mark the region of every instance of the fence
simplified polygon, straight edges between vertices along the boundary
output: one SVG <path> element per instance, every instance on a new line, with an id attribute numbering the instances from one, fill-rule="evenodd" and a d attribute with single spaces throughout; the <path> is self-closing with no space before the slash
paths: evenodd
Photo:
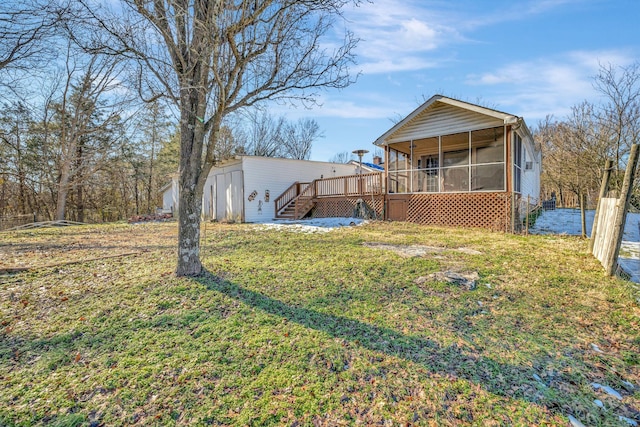
<path id="1" fill-rule="evenodd" d="M 632 191 L 632 186 L 640 154 L 638 150 L 639 144 L 633 144 L 631 148 L 619 198 L 607 198 L 603 196 L 608 193 L 610 173 L 613 163 L 609 159 L 605 166 L 605 171 L 600 192 L 600 201 L 596 211 L 590 246 L 593 254 L 602 264 L 607 275 L 614 275 L 619 268 L 618 259 L 623 235 L 623 231 Z"/>
<path id="2" fill-rule="evenodd" d="M 551 199 L 542 201 L 542 209 L 545 211 L 555 210 L 556 208 L 556 199 L 554 198 Z"/>
<path id="3" fill-rule="evenodd" d="M 9 216 L 0 217 L 0 231 L 27 224 L 37 222 L 37 217 L 35 213 L 30 214 L 26 214 Z"/>
<path id="4" fill-rule="evenodd" d="M 615 250 L 615 245 L 613 241 L 613 235 L 615 228 L 615 219 L 618 213 L 618 198 L 601 198 L 598 209 L 599 213 L 598 217 L 595 219 L 597 232 L 595 236 L 592 236 L 593 240 L 593 254 L 604 266 L 610 257 L 614 256 L 611 252 Z"/>
<path id="5" fill-rule="evenodd" d="M 84 209 L 82 221 L 80 221 L 77 211 L 69 210 L 66 216 L 66 220 L 77 221 L 84 223 L 104 223 L 124 220 L 134 214 L 129 215 L 125 212 L 123 212 L 116 208 L 106 207 L 101 208 L 92 208 Z M 24 214 L 5 216 L 0 216 L 0 231 L 7 230 L 16 227 L 37 222 L 53 220 L 50 216 L 45 213 L 36 213 Z"/>

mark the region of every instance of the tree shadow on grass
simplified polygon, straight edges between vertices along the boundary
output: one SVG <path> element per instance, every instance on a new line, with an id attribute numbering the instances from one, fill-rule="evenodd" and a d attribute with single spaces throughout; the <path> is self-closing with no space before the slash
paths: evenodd
<path id="1" fill-rule="evenodd" d="M 391 329 L 373 325 L 345 317 L 322 313 L 302 307 L 290 305 L 205 272 L 195 280 L 212 290 L 220 292 L 249 306 L 298 324 L 307 328 L 323 332 L 333 337 L 347 340 L 367 349 L 422 365 L 435 374 L 465 379 L 479 385 L 489 392 L 505 397 L 522 400 L 546 407 L 554 413 L 567 412 L 567 402 L 562 403 L 554 400 L 540 401 L 541 394 L 537 391 L 542 386 L 534 381 L 533 376 L 535 372 L 532 368 L 503 363 L 475 353 L 470 349 L 462 348 L 455 344 L 445 347 L 428 338 L 403 334 Z"/>

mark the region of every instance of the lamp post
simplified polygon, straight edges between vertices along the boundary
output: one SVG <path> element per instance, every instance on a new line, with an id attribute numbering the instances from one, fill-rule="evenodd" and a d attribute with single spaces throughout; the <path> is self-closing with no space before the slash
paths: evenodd
<path id="1" fill-rule="evenodd" d="M 362 173 L 362 159 L 363 155 L 369 152 L 368 150 L 364 149 L 360 149 L 352 151 L 353 154 L 356 154 L 359 158 L 359 169 L 361 175 Z"/>
<path id="2" fill-rule="evenodd" d="M 364 149 L 358 149 L 351 152 L 359 157 L 359 173 L 358 190 L 359 194 L 362 194 L 362 181 L 361 177 L 362 173 L 362 159 L 363 155 L 369 152 L 368 150 Z"/>

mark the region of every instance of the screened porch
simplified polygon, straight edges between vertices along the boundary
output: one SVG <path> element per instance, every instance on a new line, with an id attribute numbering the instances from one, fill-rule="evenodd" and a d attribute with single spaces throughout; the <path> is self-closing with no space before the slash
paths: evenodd
<path id="1" fill-rule="evenodd" d="M 506 173 L 505 163 L 506 153 L 505 125 L 482 129 L 388 144 L 386 152 L 387 160 L 388 193 L 445 193 L 468 192 L 496 192 L 505 191 Z"/>

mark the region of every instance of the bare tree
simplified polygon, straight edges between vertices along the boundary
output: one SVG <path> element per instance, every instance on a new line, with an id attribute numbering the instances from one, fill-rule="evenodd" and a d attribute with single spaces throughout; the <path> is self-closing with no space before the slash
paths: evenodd
<path id="1" fill-rule="evenodd" d="M 605 100 L 599 111 L 599 122 L 609 137 L 609 142 L 612 157 L 615 161 L 616 168 L 624 170 L 623 158 L 629 151 L 632 144 L 640 141 L 640 61 L 625 67 L 617 67 L 610 64 L 601 66 L 598 74 L 595 78 L 594 87 L 604 96 Z"/>
<path id="2" fill-rule="evenodd" d="M 542 183 L 544 192 L 548 195 L 552 192 L 558 192 L 560 204 L 564 204 L 575 195 L 575 200 L 579 200 L 582 196 L 594 195 L 597 190 L 602 173 L 601 168 L 607 157 L 607 147 L 606 138 L 602 137 L 594 112 L 594 106 L 586 101 L 573 107 L 571 115 L 564 121 L 554 121 L 551 117 L 547 117 L 534 133 L 536 141 L 541 147 L 543 155 Z"/>
<path id="3" fill-rule="evenodd" d="M 281 137 L 281 144 L 285 154 L 284 157 L 302 160 L 307 160 L 310 158 L 312 145 L 318 139 L 324 136 L 316 120 L 307 118 L 308 119 L 300 119 L 295 123 L 287 123 L 284 127 Z"/>
<path id="4" fill-rule="evenodd" d="M 236 137 L 242 147 L 244 153 L 252 156 L 275 157 L 284 157 L 282 147 L 281 135 L 286 124 L 284 117 L 276 118 L 261 109 L 252 109 L 248 112 L 245 112 L 242 116 L 244 118 L 236 129 Z"/>
<path id="5" fill-rule="evenodd" d="M 70 10 L 69 3 L 52 0 L 8 0 L 0 3 L 0 71 L 6 71 L 10 69 L 19 69 L 23 70 L 32 69 L 38 62 L 47 63 L 56 52 L 49 44 L 45 43 L 65 21 Z M 6 83 L 5 79 L 0 79 L 0 83 Z"/>
<path id="6" fill-rule="evenodd" d="M 33 212 L 33 207 L 29 203 L 31 191 L 28 190 L 29 186 L 29 174 L 27 166 L 28 149 L 27 144 L 27 130 L 31 125 L 32 119 L 28 107 L 21 102 L 17 102 L 12 105 L 2 105 L 3 114 L 0 118 L 0 150 L 3 160 L 0 166 L 0 173 L 6 177 L 17 183 L 14 199 L 17 205 L 15 207 L 17 213 L 22 214 Z"/>
<path id="7" fill-rule="evenodd" d="M 283 116 L 276 118 L 262 109 L 253 109 L 243 115 L 244 120 L 237 125 L 234 132 L 238 147 L 246 154 L 257 156 L 287 158 L 305 160 L 310 159 L 312 144 L 323 135 L 316 120 L 312 119 L 300 119 L 296 122 L 290 122 Z"/>
<path id="8" fill-rule="evenodd" d="M 171 131 L 173 127 L 162 103 L 157 100 L 145 105 L 144 107 L 137 115 L 134 133 L 140 137 L 136 139 L 135 147 L 131 147 L 135 152 L 128 156 L 131 164 L 135 171 L 135 177 L 144 181 L 145 191 L 145 213 L 152 213 L 156 205 L 154 201 L 156 197 L 156 193 L 158 186 L 157 159 L 159 151 L 164 142 L 169 140 Z M 136 192 L 136 200 L 140 197 Z M 140 206 L 138 202 L 138 215 Z"/>
<path id="9" fill-rule="evenodd" d="M 114 14 L 106 10 L 97 10 L 90 0 L 80 0 L 93 25 L 97 25 L 110 40 L 96 40 L 92 46 L 107 54 L 125 55 L 138 61 L 140 89 L 153 97 L 168 94 L 180 111 L 180 180 L 178 256 L 177 275 L 198 275 L 202 268 L 199 252 L 201 201 L 205 181 L 215 159 L 215 149 L 225 117 L 240 109 L 270 99 L 294 99 L 312 103 L 318 88 L 343 88 L 352 82 L 347 67 L 352 61 L 352 51 L 357 41 L 346 31 L 344 38 L 331 50 L 322 39 L 330 31 L 341 9 L 350 0 L 194 0 L 121 0 L 123 13 Z"/>
<path id="10" fill-rule="evenodd" d="M 552 191 L 558 191 L 562 204 L 568 193 L 575 194 L 577 201 L 584 195 L 595 201 L 606 160 L 613 159 L 618 170 L 623 170 L 631 145 L 640 139 L 640 62 L 626 67 L 618 67 L 611 65 L 601 66 L 598 74 L 594 80 L 594 86 L 603 96 L 603 101 L 598 104 L 583 102 L 573 107 L 571 114 L 563 121 L 553 121 L 549 116 L 536 132 L 536 140 L 542 146 L 543 158 L 542 185 L 547 195 Z M 621 174 L 613 175 L 612 188 L 620 184 Z"/>
<path id="11" fill-rule="evenodd" d="M 349 163 L 350 161 L 354 159 L 354 158 L 353 154 L 347 151 L 343 151 L 345 152 L 340 152 L 333 155 L 329 160 L 329 162 L 336 163 Z"/>
<path id="12" fill-rule="evenodd" d="M 90 155 L 99 154 L 104 160 L 115 142 L 107 136 L 104 140 L 105 133 L 110 133 L 113 126 L 119 123 L 124 105 L 118 97 L 112 98 L 107 104 L 104 100 L 110 93 L 118 89 L 118 61 L 111 57 L 90 56 L 86 63 L 74 56 L 70 47 L 67 52 L 65 83 L 59 101 L 56 106 L 58 135 L 58 171 L 56 209 L 56 219 L 64 220 L 69 191 L 76 188 L 79 216 L 79 220 L 83 219 L 82 193 L 84 186 L 84 179 L 100 166 L 100 159 L 94 157 L 91 161 L 87 161 Z M 101 147 L 96 149 L 90 146 L 93 141 Z"/>

